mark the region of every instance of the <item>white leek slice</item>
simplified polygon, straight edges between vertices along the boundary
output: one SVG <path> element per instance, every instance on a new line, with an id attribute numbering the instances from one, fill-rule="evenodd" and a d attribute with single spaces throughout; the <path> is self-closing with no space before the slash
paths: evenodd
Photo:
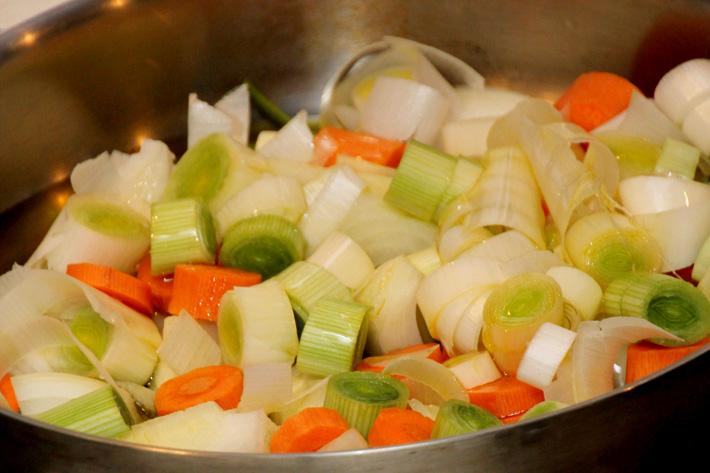
<path id="1" fill-rule="evenodd" d="M 442 149 L 449 154 L 461 156 L 480 156 L 484 155 L 487 149 L 487 141 L 488 133 L 495 120 L 495 117 L 481 117 L 455 120 L 446 122 L 441 129 L 441 135 Z"/>
<path id="2" fill-rule="evenodd" d="M 224 235 L 234 223 L 242 219 L 264 214 L 271 214 L 280 216 L 293 223 L 297 223 L 306 209 L 306 202 L 301 185 L 295 178 L 265 175 L 243 189 L 229 200 L 214 214 L 219 235 Z"/>
<path id="3" fill-rule="evenodd" d="M 376 355 L 385 353 L 408 346 L 423 342 L 417 325 L 416 302 L 416 292 L 422 277 L 421 273 L 412 266 L 404 256 L 400 256 L 380 266 L 365 283 L 355 296 L 356 300 L 371 307 L 368 313 L 368 320 L 367 349 L 368 353 Z"/>
<path id="4" fill-rule="evenodd" d="M 439 253 L 443 262 L 446 263 L 455 259 L 467 250 L 483 241 L 493 237 L 492 233 L 484 227 L 472 227 L 460 224 L 453 226 L 441 233 L 438 242 Z"/>
<path id="5" fill-rule="evenodd" d="M 408 216 L 388 205 L 379 198 L 364 192 L 355 203 L 350 211 L 341 224 L 339 230 L 350 237 L 361 246 L 372 259 L 373 263 L 377 266 L 391 259 L 403 254 L 407 254 L 424 249 L 433 244 L 436 238 L 437 228 L 434 224 L 422 221 Z"/>
<path id="6" fill-rule="evenodd" d="M 425 404 L 439 405 L 450 399 L 456 399 L 468 402 L 468 397 L 463 387 L 454 374 L 446 366 L 429 359 L 403 359 L 392 363 L 385 368 L 384 373 L 405 376 L 404 382 L 410 390 L 410 397 L 415 398 Z"/>
<path id="7" fill-rule="evenodd" d="M 94 391 L 106 385 L 105 382 L 92 378 L 66 373 L 48 372 L 50 373 L 30 373 L 12 376 L 12 383 L 18 404 L 23 415 L 34 416 L 66 402 Z"/>
<path id="8" fill-rule="evenodd" d="M 403 79 L 387 77 L 380 77 L 376 81 L 371 93 L 363 107 L 360 120 L 360 128 L 366 132 L 389 139 L 400 140 L 406 140 L 412 138 L 418 141 L 429 144 L 434 142 L 437 136 L 449 109 L 449 102 L 440 92 L 426 85 Z"/>
<path id="9" fill-rule="evenodd" d="M 661 154 L 655 168 L 655 174 L 681 177 L 692 180 L 695 176 L 700 159 L 700 150 L 692 145 L 668 138 L 664 143 Z"/>
<path id="10" fill-rule="evenodd" d="M 473 352 L 451 358 L 444 363 L 454 374 L 462 385 L 466 390 L 495 381 L 503 376 L 498 369 L 490 355 L 486 350 L 481 352 Z"/>
<path id="11" fill-rule="evenodd" d="M 310 162 L 313 157 L 313 135 L 308 125 L 308 116 L 306 111 L 302 110 L 295 115 L 286 125 L 284 125 L 272 139 L 261 148 L 260 153 L 267 157 L 298 161 L 301 162 Z"/>
<path id="12" fill-rule="evenodd" d="M 662 145 L 667 138 L 670 138 L 686 142 L 687 139 L 680 130 L 659 108 L 657 104 L 654 100 L 644 97 L 641 93 L 634 91 L 626 111 L 623 119 L 614 130 L 622 133 L 643 138 L 655 144 Z"/>
<path id="13" fill-rule="evenodd" d="M 189 94 L 188 105 L 188 149 L 205 137 L 213 133 L 222 133 L 243 144 L 248 144 L 248 130 L 249 122 L 244 123 L 240 118 L 235 117 L 228 113 L 199 99 L 196 93 Z M 247 115 L 249 114 L 247 101 Z"/>
<path id="14" fill-rule="evenodd" d="M 157 352 L 161 360 L 166 363 L 178 376 L 198 368 L 220 364 L 221 354 L 219 346 L 205 331 L 195 319 L 183 310 L 179 315 L 169 317 L 164 321 L 163 338 Z"/>
<path id="15" fill-rule="evenodd" d="M 598 312 L 601 303 L 603 291 L 597 282 L 585 272 L 573 267 L 565 266 L 558 266 L 549 269 L 546 274 L 551 277 L 559 284 L 562 291 L 563 298 L 571 304 L 580 314 L 583 320 L 591 320 L 595 318 Z"/>
<path id="16" fill-rule="evenodd" d="M 150 418 L 157 417 L 157 412 L 155 406 L 155 392 L 149 388 L 135 383 L 124 381 L 120 381 L 116 383 L 126 391 L 126 392 L 133 400 L 137 408 L 141 410 L 141 413 Z"/>
<path id="17" fill-rule="evenodd" d="M 612 390 L 614 377 L 613 366 L 621 349 L 629 344 L 645 339 L 655 337 L 676 340 L 680 340 L 672 334 L 643 319 L 635 317 L 613 317 L 598 321 L 585 321 L 580 324 L 572 352 L 573 376 L 573 393 L 575 402 L 581 402 Z"/>
<path id="18" fill-rule="evenodd" d="M 235 121 L 239 120 L 240 126 L 239 133 L 233 133 L 233 138 L 238 142 L 244 145 L 248 145 L 249 141 L 249 131 L 251 120 L 250 98 L 247 84 L 245 83 L 227 92 L 215 105 L 215 108 L 229 115 Z"/>
<path id="19" fill-rule="evenodd" d="M 148 381 L 154 370 L 157 360 L 156 347 L 138 337 L 128 328 L 123 324 L 112 326 L 110 342 L 100 360 L 108 373 L 118 381 L 127 381 L 142 385 Z"/>
<path id="20" fill-rule="evenodd" d="M 710 96 L 710 60 L 702 58 L 687 61 L 675 67 L 666 73 L 658 83 L 654 92 L 654 98 L 659 108 L 675 123 L 681 123 L 691 110 L 703 99 Z"/>
<path id="21" fill-rule="evenodd" d="M 309 253 L 313 252 L 317 246 L 341 224 L 366 185 L 348 166 L 338 167 L 334 173 L 329 176 L 324 186 L 315 199 L 309 206 L 300 223 L 300 228 L 308 245 Z"/>
<path id="22" fill-rule="evenodd" d="M 663 257 L 662 271 L 666 272 L 683 268 L 693 263 L 705 240 L 710 234 L 710 185 L 700 183 L 686 179 L 670 177 L 641 176 L 623 181 L 620 189 L 621 201 L 634 217 L 635 221 L 653 237 L 660 247 Z M 680 227 L 684 231 L 677 231 Z"/>
<path id="23" fill-rule="evenodd" d="M 368 443 L 356 428 L 350 428 L 342 434 L 326 444 L 317 451 L 322 452 L 330 452 L 354 450 L 362 450 L 368 448 Z"/>
<path id="24" fill-rule="evenodd" d="M 271 416 L 277 424 L 282 424 L 286 419 L 308 407 L 323 407 L 327 387 L 330 376 L 322 379 L 314 378 L 318 380 L 303 390 L 299 390 L 296 386 L 298 379 L 294 376 L 294 395 L 292 399 L 281 407 L 278 411 L 272 413 Z M 299 376 L 307 376 L 299 372 Z"/>
<path id="25" fill-rule="evenodd" d="M 131 442 L 153 446 L 197 450 L 223 452 L 262 453 L 268 452 L 268 438 L 272 429 L 271 422 L 261 410 L 242 413 L 231 411 L 224 411 L 215 403 L 211 401 L 190 408 L 134 425 L 129 432 L 123 435 L 121 439 Z"/>
<path id="26" fill-rule="evenodd" d="M 439 406 L 430 404 L 425 404 L 414 398 L 408 399 L 408 406 L 413 410 L 432 420 L 435 420 L 437 416 L 439 410 Z"/>
<path id="27" fill-rule="evenodd" d="M 682 129 L 683 133 L 687 136 L 694 145 L 701 149 L 704 154 L 710 154 L 710 135 L 706 132 L 710 126 L 710 98 L 708 98 L 696 106 L 687 116 L 683 122 Z"/>
<path id="28" fill-rule="evenodd" d="M 493 259 L 502 262 L 509 262 L 535 251 L 537 248 L 530 239 L 523 234 L 516 230 L 509 230 L 490 237 L 472 247 L 472 248 L 464 253 L 467 256 L 480 258 Z"/>
<path id="29" fill-rule="evenodd" d="M 455 91 L 460 104 L 456 114 L 456 118 L 461 120 L 491 117 L 499 117 L 511 111 L 518 103 L 527 98 L 527 96 L 513 91 L 488 87 L 483 88 L 467 87 L 456 87 Z"/>
<path id="30" fill-rule="evenodd" d="M 72 263 L 87 262 L 109 266 L 130 273 L 134 272 L 136 264 L 147 250 L 150 242 L 148 221 L 143 215 L 122 204 L 97 194 L 78 194 L 71 197 L 42 243 L 28 261 L 28 265 L 35 267 L 45 267 L 64 273 L 67 265 Z"/>
<path id="31" fill-rule="evenodd" d="M 557 371 L 556 378 L 548 385 L 543 388 L 545 400 L 561 402 L 569 405 L 575 403 L 574 391 L 573 372 L 572 356 L 568 355 L 560 365 Z"/>
<path id="32" fill-rule="evenodd" d="M 369 256 L 356 242 L 346 235 L 336 231 L 328 236 L 308 259 L 308 261 L 317 264 L 335 275 L 343 284 L 351 289 L 355 289 L 361 286 L 374 270 L 374 266 Z"/>
<path id="33" fill-rule="evenodd" d="M 244 385 L 242 396 L 237 411 L 244 412 L 259 409 L 263 409 L 267 414 L 275 411 L 291 399 L 293 381 L 291 363 L 262 363 L 243 367 Z"/>
<path id="34" fill-rule="evenodd" d="M 162 198 L 174 161 L 175 157 L 168 147 L 161 141 L 146 139 L 141 145 L 140 151 L 130 155 L 116 151 L 110 154 L 103 153 L 95 158 L 83 161 L 75 166 L 71 174 L 72 187 L 77 194 L 102 194 L 112 196 L 146 217 L 150 217 L 150 204 L 156 202 Z"/>
<path id="35" fill-rule="evenodd" d="M 540 326 L 529 343 L 517 370 L 516 377 L 523 382 L 542 389 L 553 381 L 555 375 L 576 337 L 576 333 L 557 325 L 546 322 Z"/>
<path id="36" fill-rule="evenodd" d="M 289 299 L 281 285 L 275 280 L 270 280 L 255 286 L 235 288 L 225 294 L 222 299 L 218 321 L 220 345 L 225 362 L 241 367 L 259 363 L 280 362 L 293 363 L 298 349 L 298 341 L 295 322 Z"/>
<path id="37" fill-rule="evenodd" d="M 490 287 L 482 292 L 464 311 L 455 330 L 454 337 L 454 351 L 457 353 L 468 353 L 478 350 L 480 337 L 483 325 L 483 312 L 487 299 L 494 288 Z"/>
<path id="38" fill-rule="evenodd" d="M 436 320 L 436 331 L 438 338 L 446 352 L 450 356 L 455 356 L 457 352 L 454 347 L 455 334 L 459 324 L 467 309 L 481 294 L 487 288 L 477 286 L 461 294 L 445 305 L 441 310 Z"/>

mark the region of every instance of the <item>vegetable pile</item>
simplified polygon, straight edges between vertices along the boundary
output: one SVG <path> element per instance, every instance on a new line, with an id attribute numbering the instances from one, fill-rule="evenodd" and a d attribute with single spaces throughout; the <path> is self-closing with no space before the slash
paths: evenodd
<path id="1" fill-rule="evenodd" d="M 704 347 L 710 332 L 710 59 L 689 60 L 664 75 L 651 99 L 621 76 L 592 71 L 577 78 L 555 104 L 487 86 L 479 73 L 443 52 L 398 38 L 385 38 L 390 46 L 338 85 L 316 131 L 305 110 L 290 118 L 251 84 L 240 85 L 212 106 L 191 94 L 188 109 L 188 149 L 178 161 L 164 142 L 147 139 L 134 155 L 113 151 L 78 164 L 70 175 L 74 193 L 29 261 L 0 277 L 0 402 L 3 407 L 67 429 L 144 444 L 195 450 L 284 453 L 345 450 L 387 446 L 470 433 L 547 414 L 640 380 Z M 281 129 L 259 133 L 253 149 L 249 144 L 252 105 Z M 452 85 L 432 63 L 443 56 L 460 63 L 464 83 Z"/>

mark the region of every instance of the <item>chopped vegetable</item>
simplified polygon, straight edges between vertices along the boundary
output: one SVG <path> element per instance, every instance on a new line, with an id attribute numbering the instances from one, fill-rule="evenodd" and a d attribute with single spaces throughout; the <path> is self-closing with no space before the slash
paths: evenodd
<path id="1" fill-rule="evenodd" d="M 219 364 L 221 360 L 221 354 L 219 346 L 212 338 L 189 313 L 183 311 L 179 315 L 166 318 L 163 325 L 163 339 L 157 350 L 161 362 L 166 363 L 174 374 L 180 375 L 198 368 Z"/>
<path id="2" fill-rule="evenodd" d="M 161 312 L 167 313 L 169 303 L 172 296 L 173 289 L 172 276 L 153 276 L 151 266 L 150 253 L 148 252 L 141 260 L 138 267 L 137 278 L 147 284 L 150 288 L 154 308 Z"/>
<path id="3" fill-rule="evenodd" d="M 67 265 L 67 274 L 119 300 L 134 309 L 146 315 L 152 315 L 153 307 L 150 286 L 139 279 L 110 267 L 88 263 L 76 263 Z"/>
<path id="4" fill-rule="evenodd" d="M 348 430 L 348 424 L 336 410 L 328 408 L 306 408 L 296 415 L 286 420 L 271 439 L 270 449 L 272 453 L 283 453 L 312 452 L 316 451 Z"/>
<path id="5" fill-rule="evenodd" d="M 668 137 L 665 142 L 660 156 L 655 168 L 656 174 L 683 177 L 689 179 L 693 179 L 700 159 L 700 150 L 686 143 Z"/>
<path id="6" fill-rule="evenodd" d="M 15 412 L 20 412 L 20 406 L 16 397 L 15 392 L 10 374 L 5 373 L 0 380 L 0 395 L 4 398 L 7 403 L 8 407 Z"/>
<path id="7" fill-rule="evenodd" d="M 484 408 L 494 414 L 498 418 L 503 419 L 522 414 L 536 404 L 544 400 L 544 396 L 543 391 L 518 380 L 511 376 L 505 376 L 495 381 L 472 389 L 467 390 L 468 398 L 470 402 Z"/>
<path id="8" fill-rule="evenodd" d="M 662 347 L 646 342 L 640 342 L 628 346 L 626 354 L 626 359 L 625 382 L 628 384 L 648 376 L 669 366 L 704 347 L 710 340 L 706 338 L 692 345 L 673 347 Z"/>
<path id="9" fill-rule="evenodd" d="M 401 160 L 405 142 L 389 140 L 365 133 L 354 132 L 329 126 L 322 128 L 314 138 L 314 153 L 316 162 L 329 166 L 334 164 L 338 154 L 345 154 L 378 164 L 396 168 Z"/>
<path id="10" fill-rule="evenodd" d="M 164 415 L 189 408 L 208 401 L 214 401 L 224 409 L 231 409 L 237 407 L 241 399 L 243 388 L 243 377 L 241 369 L 228 365 L 216 365 L 196 369 L 171 379 L 162 384 L 155 393 L 155 405 L 158 415 Z"/>
<path id="11" fill-rule="evenodd" d="M 173 281 L 173 293 L 167 311 L 172 314 L 178 314 L 184 310 L 196 319 L 212 321 L 216 321 L 218 314 L 221 300 L 225 293 L 237 286 L 251 286 L 257 284 L 262 280 L 260 274 L 232 268 L 224 268 L 212 265 L 190 264 L 179 264 L 175 266 Z"/>
<path id="12" fill-rule="evenodd" d="M 470 404 L 466 401 L 454 400 L 452 399 L 442 404 L 437 415 L 431 435 L 432 438 L 441 438 L 474 432 L 503 424 L 493 414 L 478 406 Z"/>
<path id="13" fill-rule="evenodd" d="M 430 419 L 415 411 L 407 409 L 395 407 L 381 409 L 377 416 L 369 432 L 367 440 L 370 447 L 376 447 L 396 445 L 413 442 L 428 440 L 431 436 L 434 426 L 434 422 Z"/>
<path id="14" fill-rule="evenodd" d="M 524 414 L 520 418 L 521 421 L 539 417 L 547 414 L 564 408 L 568 406 L 567 404 L 552 400 L 547 401 L 543 401 L 537 404 L 531 408 Z"/>

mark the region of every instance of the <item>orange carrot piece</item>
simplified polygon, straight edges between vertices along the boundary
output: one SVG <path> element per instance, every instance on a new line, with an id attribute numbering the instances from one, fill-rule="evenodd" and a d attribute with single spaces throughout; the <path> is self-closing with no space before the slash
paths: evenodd
<path id="1" fill-rule="evenodd" d="M 662 369 L 678 361 L 701 348 L 710 341 L 710 338 L 706 338 L 690 346 L 666 347 L 659 346 L 648 342 L 640 342 L 629 346 L 627 352 L 626 379 L 626 383 L 631 383 L 636 381 Z"/>
<path id="2" fill-rule="evenodd" d="M 434 421 L 413 410 L 395 407 L 382 409 L 378 414 L 369 432 L 367 440 L 370 447 L 375 447 L 396 445 L 426 440 L 430 439 L 434 425 Z"/>
<path id="3" fill-rule="evenodd" d="M 108 266 L 99 265 L 91 263 L 68 264 L 66 271 L 67 274 L 105 293 L 141 313 L 150 316 L 153 312 L 153 307 L 150 287 L 144 282 L 135 277 Z"/>
<path id="4" fill-rule="evenodd" d="M 153 303 L 156 309 L 162 312 L 167 312 L 173 289 L 172 274 L 168 277 L 164 276 L 152 276 L 151 269 L 150 253 L 148 251 L 139 264 L 137 274 L 138 279 L 146 283 L 150 287 Z"/>
<path id="5" fill-rule="evenodd" d="M 239 368 L 228 365 L 214 365 L 200 368 L 193 370 L 164 382 L 157 390 L 155 396 L 155 405 L 158 415 L 165 415 L 213 400 L 224 409 L 236 408 L 240 402 L 243 390 L 243 374 Z"/>
<path id="6" fill-rule="evenodd" d="M 20 412 L 19 404 L 16 398 L 14 388 L 12 384 L 10 373 L 6 373 L 0 380 L 0 393 L 5 399 L 10 409 L 18 413 Z"/>
<path id="7" fill-rule="evenodd" d="M 504 419 L 522 414 L 536 404 L 544 400 L 544 395 L 543 391 L 539 389 L 522 382 L 511 376 L 505 376 L 495 381 L 476 387 L 467 390 L 470 402 L 490 411 L 500 419 Z"/>
<path id="8" fill-rule="evenodd" d="M 236 286 L 252 286 L 262 281 L 260 274 L 232 268 L 227 268 L 210 265 L 198 265 L 180 264 L 175 267 L 173 282 L 173 294 L 167 309 L 170 314 L 179 314 L 181 310 L 185 310 L 196 319 L 216 321 L 222 296 Z"/>
<path id="9" fill-rule="evenodd" d="M 566 119 L 589 131 L 604 123 L 620 113 L 628 107 L 633 91 L 637 90 L 633 84 L 624 78 L 608 72 L 589 72 L 579 76 L 557 101 L 554 106 L 561 111 Z"/>
<path id="10" fill-rule="evenodd" d="M 337 410 L 323 407 L 310 407 L 303 410 L 285 420 L 284 422 L 272 437 L 270 444 L 270 451 L 274 453 L 314 452 L 341 435 L 350 427 Z"/>
<path id="11" fill-rule="evenodd" d="M 518 415 L 507 416 L 509 417 L 504 417 L 500 419 L 504 424 L 510 424 L 515 423 L 519 421 L 523 415 L 524 414 L 516 414 Z"/>
<path id="12" fill-rule="evenodd" d="M 316 161 L 328 166 L 334 165 L 338 154 L 345 154 L 378 164 L 395 168 L 399 165 L 405 146 L 404 142 L 390 140 L 364 133 L 350 131 L 333 127 L 323 127 L 314 138 L 314 155 Z"/>
<path id="13" fill-rule="evenodd" d="M 388 363 L 399 358 L 398 356 L 425 350 L 430 350 L 435 347 L 437 347 L 426 357 L 437 362 L 442 363 L 448 359 L 438 343 L 422 343 L 399 349 L 390 352 L 384 355 L 373 357 L 369 357 L 364 359 L 356 366 L 355 370 L 360 371 L 381 372 Z M 389 357 L 392 360 L 385 360 Z"/>

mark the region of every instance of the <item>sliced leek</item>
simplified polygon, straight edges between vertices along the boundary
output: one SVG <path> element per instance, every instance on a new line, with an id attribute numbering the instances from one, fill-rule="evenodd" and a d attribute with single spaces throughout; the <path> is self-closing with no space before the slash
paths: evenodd
<path id="1" fill-rule="evenodd" d="M 551 277 L 538 273 L 528 273 L 511 278 L 493 290 L 484 307 L 484 324 L 482 332 L 483 343 L 491 354 L 499 367 L 507 373 L 515 373 L 528 344 L 541 325 L 546 322 L 561 324 L 563 317 L 563 301 L 560 287 Z"/>
<path id="2" fill-rule="evenodd" d="M 305 246 L 303 236 L 297 227 L 282 217 L 275 215 L 260 215 L 242 220 L 233 225 L 225 234 L 219 253 L 219 260 L 223 265 L 261 274 L 263 279 L 267 279 L 279 273 L 296 261 L 302 259 Z"/>
<path id="3" fill-rule="evenodd" d="M 664 142 L 663 149 L 655 168 L 656 174 L 683 177 L 689 179 L 693 179 L 700 159 L 700 150 L 686 143 L 669 138 Z"/>
<path id="4" fill-rule="evenodd" d="M 503 423 L 492 414 L 484 409 L 466 401 L 456 400 L 452 399 L 442 404 L 437 415 L 432 433 L 432 438 L 437 439 L 469 433 L 497 426 Z"/>
<path id="5" fill-rule="evenodd" d="M 564 299 L 572 305 L 580 315 L 583 320 L 591 320 L 595 318 L 598 312 L 602 299 L 603 291 L 597 282 L 585 272 L 575 268 L 567 266 L 558 266 L 549 269 L 546 274 L 554 279 L 560 286 Z"/>
<path id="6" fill-rule="evenodd" d="M 471 227 L 467 225 L 459 224 L 451 227 L 441 233 L 438 242 L 438 247 L 440 256 L 443 263 L 451 262 L 466 251 L 479 243 L 492 237 L 493 235 L 489 230 L 484 227 Z"/>
<path id="7" fill-rule="evenodd" d="M 406 256 L 408 260 L 418 271 L 424 275 L 427 275 L 442 266 L 442 262 L 439 253 L 435 245 L 434 245 Z"/>
<path id="8" fill-rule="evenodd" d="M 366 438 L 380 410 L 386 407 L 406 407 L 408 397 L 408 389 L 402 382 L 385 375 L 358 371 L 337 374 L 331 377 L 328 383 L 324 406 L 335 409 L 340 413 L 350 426 L 355 428 Z"/>
<path id="9" fill-rule="evenodd" d="M 697 342 L 710 334 L 710 303 L 697 288 L 683 280 L 660 274 L 631 274 L 613 281 L 604 293 L 604 312 L 610 316 L 629 316 L 643 318 L 682 339 L 681 341 L 655 338 L 651 341 L 663 345 L 689 345 Z"/>
<path id="10" fill-rule="evenodd" d="M 522 421 L 530 419 L 539 417 L 564 408 L 569 406 L 568 404 L 561 402 L 553 400 L 547 400 L 539 403 L 530 408 L 520 419 Z"/>
<path id="11" fill-rule="evenodd" d="M 92 378 L 67 373 L 51 372 L 39 372 L 12 376 L 12 386 L 22 414 L 32 416 L 45 412 L 70 400 L 92 392 L 106 385 L 105 382 Z"/>
<path id="12" fill-rule="evenodd" d="M 523 382 L 542 389 L 552 382 L 558 369 L 571 347 L 576 336 L 575 332 L 551 323 L 544 323 L 538 329 L 528 345 L 518 367 L 516 377 Z"/>
<path id="13" fill-rule="evenodd" d="M 345 285 L 351 289 L 357 289 L 373 273 L 374 267 L 372 261 L 365 251 L 353 240 L 345 234 L 338 232 L 334 232 L 328 236 L 308 259 L 309 262 L 317 264 L 332 273 Z"/>
<path id="14" fill-rule="evenodd" d="M 366 315 L 369 308 L 365 305 L 334 299 L 323 298 L 319 301 L 311 312 L 301 335 L 296 363 L 297 369 L 304 373 L 323 376 L 350 371 L 361 358 L 365 344 L 367 329 Z"/>
<path id="15" fill-rule="evenodd" d="M 391 363 L 383 370 L 385 374 L 405 376 L 406 380 L 402 381 L 408 386 L 411 398 L 415 398 L 426 404 L 440 405 L 448 399 L 468 400 L 468 398 L 463 386 L 453 372 L 443 365 L 430 359 L 414 358 L 404 358 Z"/>
<path id="16" fill-rule="evenodd" d="M 244 386 L 241 399 L 238 406 L 238 411 L 245 412 L 261 409 L 268 414 L 277 410 L 291 399 L 292 395 L 293 380 L 291 362 L 281 362 L 277 363 L 261 363 L 242 367 L 244 378 Z"/>
<path id="17" fill-rule="evenodd" d="M 465 389 L 473 388 L 499 379 L 502 375 L 493 361 L 490 355 L 486 350 L 481 352 L 471 352 L 451 358 L 443 364 L 450 369 Z"/>

